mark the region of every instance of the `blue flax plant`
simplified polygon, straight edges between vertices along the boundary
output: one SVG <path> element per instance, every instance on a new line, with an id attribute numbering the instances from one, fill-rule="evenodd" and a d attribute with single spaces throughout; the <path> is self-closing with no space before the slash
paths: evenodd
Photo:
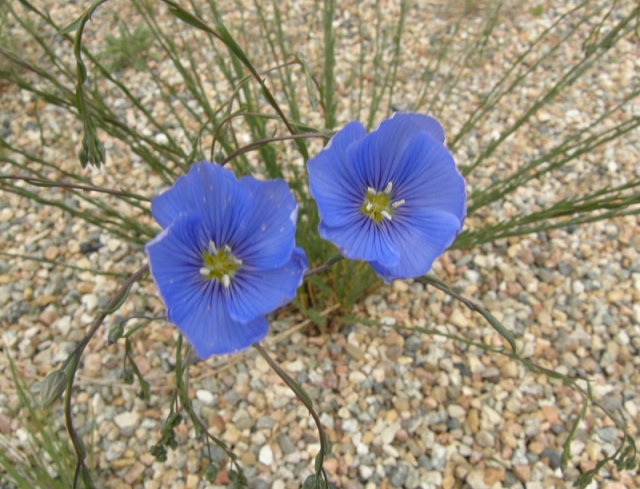
<path id="1" fill-rule="evenodd" d="M 210 170 L 236 189 L 231 193 L 249 207 L 257 205 L 264 183 L 246 176 L 256 172 L 245 153 L 256 150 L 263 165 L 262 176 L 271 180 L 286 177 L 299 209 L 295 238 L 306 253 L 306 261 L 287 230 L 287 252 L 260 269 L 241 256 L 237 243 L 218 243 L 216 226 L 194 202 L 175 202 L 169 216 L 150 210 L 163 229 L 159 234 L 93 196 L 102 193 L 114 195 L 140 213 L 149 214 L 148 197 L 96 186 L 82 174 L 60 170 L 66 181 L 51 179 L 44 170 L 59 168 L 47 160 L 0 140 L 1 159 L 22 173 L 1 176 L 2 188 L 46 205 L 54 205 L 109 232 L 135 243 L 146 244 L 152 272 L 169 317 L 192 343 L 185 347 L 179 338 L 176 362 L 176 387 L 169 417 L 152 452 L 161 461 L 176 444 L 174 431 L 184 411 L 207 442 L 216 444 L 228 454 L 233 467 L 228 476 L 237 488 L 248 482 L 232 450 L 210 433 L 191 407 L 185 376 L 194 351 L 202 357 L 212 353 L 232 352 L 253 345 L 303 402 L 315 419 L 321 443 L 313 474 L 303 487 L 327 487 L 322 465 L 330 447 L 306 392 L 272 360 L 258 341 L 266 334 L 263 315 L 290 301 L 301 278 L 307 279 L 293 303 L 321 326 L 323 319 L 316 308 L 339 301 L 344 311 L 380 278 L 413 277 L 456 298 L 485 318 L 504 337 L 511 351 L 474 343 L 481 349 L 511 356 L 530 368 L 582 390 L 586 401 L 567 440 L 562 462 L 567 464 L 571 441 L 593 395 L 565 376 L 542 368 L 519 355 L 512 334 L 489 312 L 426 273 L 434 259 L 447 247 L 468 248 L 497 239 L 638 212 L 637 179 L 484 227 L 471 227 L 459 233 L 465 215 L 481 214 L 519 188 L 638 128 L 640 121 L 636 116 L 610 127 L 609 118 L 639 95 L 633 87 L 593 122 L 504 177 L 473 188 L 465 208 L 464 183 L 455 170 L 443 177 L 450 201 L 437 199 L 434 217 L 423 198 L 401 195 L 402 158 L 410 144 L 415 155 L 438 153 L 437 161 L 446 160 L 463 145 L 478 121 L 542 69 L 566 39 L 588 26 L 592 29 L 583 44 L 583 55 L 509 125 L 460 170 L 469 179 L 497 152 L 510 135 L 527 126 L 536 113 L 601 61 L 610 48 L 636 31 L 640 6 L 611 15 L 619 5 L 592 8 L 586 0 L 557 18 L 479 99 L 477 106 L 445 149 L 441 127 L 422 118 L 421 141 L 402 139 L 405 147 L 384 153 L 378 146 L 393 118 L 368 135 L 356 121 L 344 127 L 324 150 L 311 159 L 307 139 L 330 139 L 337 120 L 338 96 L 334 73 L 339 40 L 333 26 L 336 7 L 332 0 L 323 1 L 321 24 L 324 50 L 322 77 L 317 77 L 303 55 L 293 50 L 278 16 L 284 14 L 275 1 L 276 26 L 271 25 L 256 1 L 260 25 L 275 66 L 259 72 L 228 28 L 214 1 L 208 5 L 213 20 L 205 23 L 203 6 L 191 1 L 190 10 L 172 1 L 161 1 L 176 19 L 194 28 L 216 59 L 217 69 L 200 73 L 194 54 L 179 28 L 175 38 L 162 30 L 151 3 L 132 1 L 137 14 L 183 80 L 183 87 L 195 104 L 182 103 L 198 127 L 195 133 L 174 110 L 175 121 L 192 142 L 186 151 L 165 124 L 160 123 L 133 92 L 82 44 L 83 32 L 92 15 L 106 0 L 97 0 L 83 15 L 65 29 L 27 0 L 7 5 L 8 13 L 39 44 L 61 78 L 21 58 L 16 52 L 0 46 L 0 55 L 14 67 L 2 76 L 45 102 L 78 114 L 84 126 L 79 158 L 82 166 L 105 164 L 106 155 L 99 131 L 124 142 L 174 192 L 196 168 L 211 168 L 204 160 L 233 164 L 240 181 L 218 167 Z M 364 21 L 359 21 L 360 57 L 345 85 L 360 94 L 350 105 L 353 120 L 365 120 L 370 131 L 381 107 L 393 110 L 404 23 L 409 3 L 403 1 L 396 26 L 386 28 L 381 6 L 377 1 L 372 45 L 374 62 L 367 66 L 364 46 L 371 35 Z M 481 61 L 498 20 L 498 6 L 460 52 L 446 51 L 462 22 L 463 16 L 449 30 L 434 34 L 439 51 L 432 52 L 412 109 L 440 116 L 459 80 Z M 148 276 L 147 265 L 128 278 L 60 369 L 51 373 L 44 382 L 43 404 L 48 405 L 64 393 L 65 420 L 77 459 L 73 485 L 92 486 L 84 445 L 74 428 L 71 413 L 71 391 L 81 354 L 106 317 L 121 307 L 133 283 Z M 161 270 L 174 244 L 183 244 L 185 277 L 193 292 L 186 301 L 200 300 L 200 306 L 216 307 L 230 326 L 227 337 L 212 341 L 183 310 L 183 297 L 170 287 L 174 270 Z M 87 61 L 94 73 L 118 89 L 165 142 L 139 132 L 121 121 L 88 77 Z M 232 303 L 232 292 L 248 290 L 256 277 L 281 272 L 284 266 L 291 280 L 268 301 Z M 604 409 L 626 435 L 617 452 L 580 477 L 577 484 L 584 488 L 603 465 L 613 460 L 619 468 L 634 468 L 635 444 L 622 423 Z M 130 336 L 139 326 L 124 331 L 124 323 L 116 323 L 109 333 L 109 341 L 125 340 L 125 381 L 141 383 L 140 397 L 148 399 L 149 390 L 132 357 Z M 16 179 L 37 186 L 62 188 L 97 208 L 94 214 L 83 213 L 55 199 L 14 184 Z M 39 33 L 43 24 L 74 45 L 75 67 L 68 66 Z M 301 122 L 300 88 L 291 76 L 298 69 L 309 104 L 324 114 L 324 131 Z M 308 186 L 297 164 L 283 165 L 275 143 L 290 140 L 310 170 Z M 221 75 L 235 88 L 230 98 L 207 97 L 202 81 Z M 181 94 L 150 69 L 159 94 L 170 109 Z M 408 254 L 428 222 L 436 231 L 436 239 L 421 243 L 430 249 L 424 254 Z M 365 70 L 370 68 L 374 82 L 369 114 L 362 114 Z M 535 47 L 567 22 L 567 27 L 551 49 L 538 56 Z M 351 186 L 336 197 L 327 192 L 326 173 Z M 240 119 L 247 125 L 253 142 L 240 148 L 234 125 Z M 419 213 L 417 229 L 402 215 L 409 208 Z M 454 59 L 455 68 L 440 77 L 440 63 Z M 30 84 L 21 70 L 33 73 L 47 88 Z M 239 235 L 251 228 L 250 223 L 232 220 Z M 252 334 L 234 338 L 233 333 L 250 323 Z M 285 108 L 270 87 L 277 84 L 284 95 Z M 211 463 L 204 475 L 213 480 L 219 467 Z M 204 134 L 212 134 L 211 145 L 203 145 Z M 314 238 L 318 225 L 322 236 L 333 243 Z M 442 332 L 413 328 L 433 335 Z M 280 127 L 288 134 L 273 136 Z M 73 80 L 73 89 L 60 80 Z M 370 263 L 343 260 L 342 256 Z"/>

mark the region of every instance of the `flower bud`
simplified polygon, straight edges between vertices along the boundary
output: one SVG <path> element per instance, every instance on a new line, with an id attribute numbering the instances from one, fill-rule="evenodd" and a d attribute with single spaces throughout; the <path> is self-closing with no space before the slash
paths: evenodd
<path id="1" fill-rule="evenodd" d="M 45 409 L 47 409 L 52 406 L 55 402 L 62 394 L 65 391 L 68 381 L 67 377 L 63 371 L 58 369 L 50 372 L 45 378 L 42 384 L 40 395 L 41 406 Z"/>
<path id="2" fill-rule="evenodd" d="M 109 329 L 107 337 L 108 343 L 110 345 L 118 341 L 123 336 L 124 332 L 124 328 L 121 322 L 115 322 Z"/>

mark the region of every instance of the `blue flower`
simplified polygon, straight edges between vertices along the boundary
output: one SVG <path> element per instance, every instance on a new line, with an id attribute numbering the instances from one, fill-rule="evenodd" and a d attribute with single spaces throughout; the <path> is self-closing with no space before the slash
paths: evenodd
<path id="1" fill-rule="evenodd" d="M 168 319 L 186 336 L 200 358 L 242 350 L 263 339 L 269 329 L 264 315 L 293 300 L 308 262 L 303 250 L 295 247 L 294 238 L 297 215 L 297 204 L 286 183 L 282 180 L 259 181 L 252 177 L 243 177 L 237 180 L 233 173 L 214 163 L 199 162 L 184 176 L 180 177 L 170 189 L 153 199 L 151 206 L 153 216 L 163 229 L 145 248 L 153 278 L 166 307 Z"/>
<path id="2" fill-rule="evenodd" d="M 424 115 L 409 113 L 396 113 L 368 135 L 360 122 L 350 122 L 334 136 L 324 149 L 308 163 L 310 193 L 316 201 L 320 218 L 319 232 L 321 237 L 334 243 L 346 258 L 368 261 L 377 274 L 388 283 L 397 278 L 415 277 L 424 274 L 431 268 L 433 261 L 451 245 L 462 226 L 466 213 L 465 183 L 444 143 L 444 132 L 437 120 Z"/>

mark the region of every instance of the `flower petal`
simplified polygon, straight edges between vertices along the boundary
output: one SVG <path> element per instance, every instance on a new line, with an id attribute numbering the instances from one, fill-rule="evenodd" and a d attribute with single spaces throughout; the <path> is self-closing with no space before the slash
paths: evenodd
<path id="1" fill-rule="evenodd" d="M 421 114 L 397 113 L 390 118 L 384 121 L 364 139 L 350 147 L 347 153 L 347 157 L 350 161 L 350 166 L 357 174 L 357 178 L 365 188 L 371 187 L 378 191 L 382 191 L 390 181 L 396 186 L 394 179 L 396 168 L 410 143 L 417 134 L 423 133 L 425 138 L 429 138 L 440 142 L 444 140 L 444 133 L 439 123 L 433 118 Z"/>
<path id="2" fill-rule="evenodd" d="M 395 265 L 389 266 L 377 261 L 369 262 L 375 271 L 388 284 L 398 278 L 408 278 L 420 276 L 428 272 L 432 265 L 434 260 L 443 253 L 445 249 L 451 245 L 460 228 L 460 221 L 457 216 L 447 212 L 437 211 L 426 211 L 412 216 L 411 219 L 401 219 L 393 222 L 393 228 L 390 232 L 394 244 L 399 251 L 401 259 Z"/>
<path id="3" fill-rule="evenodd" d="M 304 272 L 308 266 L 304 251 L 296 246 L 288 263 L 281 267 L 269 270 L 240 269 L 233 279 L 228 300 L 228 307 L 231 318 L 237 321 L 246 321 L 257 316 L 269 313 L 291 301 L 295 296 L 297 287 L 301 285 Z"/>
<path id="4" fill-rule="evenodd" d="M 189 180 L 188 175 L 183 175 L 178 178 L 172 187 L 151 200 L 151 211 L 154 218 L 162 228 L 168 227 L 175 219 L 179 214 L 188 212 L 194 210 L 193 194 L 190 189 L 191 187 Z"/>
<path id="5" fill-rule="evenodd" d="M 311 196 L 316 200 L 320 217 L 328 226 L 339 226 L 345 224 L 345 213 L 361 207 L 363 195 L 360 182 L 355 180 L 346 157 L 347 148 L 352 144 L 364 138 L 366 134 L 364 127 L 358 121 L 352 121 L 335 135 L 318 155 L 308 161 L 307 165 L 309 176 L 309 188 Z"/>
<path id="6" fill-rule="evenodd" d="M 252 177 L 248 176 L 240 179 L 239 183 L 248 191 L 253 200 L 250 216 L 243 228 L 242 233 L 232 246 L 233 253 L 247 266 L 263 269 L 267 269 L 281 266 L 289 261 L 294 247 L 298 205 L 286 182 L 282 180 L 259 181 Z"/>
<path id="7" fill-rule="evenodd" d="M 207 232 L 204 226 L 203 218 L 194 211 L 177 217 L 173 223 L 144 247 L 149 259 L 151 273 L 167 311 L 167 317 L 187 337 L 201 359 L 214 354 L 232 353 L 247 348 L 253 343 L 262 339 L 268 330 L 268 325 L 264 318 L 259 317 L 245 323 L 239 323 L 232 320 L 228 313 L 224 289 L 218 282 L 203 279 L 199 271 L 202 266 L 202 251 L 208 243 Z"/>
<path id="8" fill-rule="evenodd" d="M 466 214 L 466 196 L 465 183 L 463 178 L 456 168 L 453 158 L 447 148 L 424 133 L 418 133 L 413 137 L 399 161 L 391 178 L 394 185 L 391 201 L 404 200 L 404 204 L 396 211 L 399 216 L 406 214 L 408 218 L 418 209 L 440 210 L 457 216 L 461 224 Z"/>
<path id="9" fill-rule="evenodd" d="M 196 210 L 204 218 L 204 226 L 210 233 L 209 239 L 213 239 L 218 246 L 235 243 L 239 234 L 246 224 L 250 216 L 252 200 L 250 194 L 245 187 L 240 185 L 233 173 L 217 164 L 202 161 L 196 164 L 191 168 L 186 176 L 180 177 L 172 187 L 152 201 L 152 213 L 161 226 L 165 227 L 171 224 L 179 214 Z"/>
<path id="10" fill-rule="evenodd" d="M 388 222 L 384 221 L 378 224 L 363 214 L 359 218 L 339 227 L 330 227 L 321 222 L 319 226 L 319 233 L 322 238 L 334 243 L 343 256 L 354 260 L 377 261 L 387 266 L 395 265 L 400 259 L 400 253 L 390 238 Z"/>

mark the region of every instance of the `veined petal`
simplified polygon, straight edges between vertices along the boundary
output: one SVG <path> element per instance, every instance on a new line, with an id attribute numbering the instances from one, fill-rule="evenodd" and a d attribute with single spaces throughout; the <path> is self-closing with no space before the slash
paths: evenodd
<path id="1" fill-rule="evenodd" d="M 290 302 L 295 296 L 297 287 L 301 285 L 304 272 L 307 268 L 307 261 L 303 250 L 296 247 L 293 252 L 289 261 L 286 265 L 270 270 L 242 269 L 235 275 L 228 300 L 228 307 L 231 318 L 241 322 L 249 320 L 257 316 L 266 314 Z"/>
<path id="2" fill-rule="evenodd" d="M 406 125 L 412 125 L 413 129 L 405 133 L 405 138 L 410 139 L 418 132 L 426 132 L 435 140 L 443 144 L 445 140 L 445 135 L 444 130 L 440 123 L 434 118 L 423 114 L 415 113 L 411 113 L 395 112 L 388 120 L 389 122 L 406 127 Z"/>
<path id="3" fill-rule="evenodd" d="M 347 157 L 351 162 L 351 166 L 357 173 L 359 179 L 365 187 L 371 187 L 377 191 L 381 191 L 391 182 L 396 185 L 394 180 L 396 169 L 409 144 L 417 134 L 422 133 L 430 136 L 424 136 L 440 142 L 444 141 L 444 131 L 436 120 L 426 115 L 409 113 L 395 113 L 391 118 L 384 121 L 364 139 L 349 148 Z"/>
<path id="4" fill-rule="evenodd" d="M 237 240 L 232 246 L 234 254 L 243 261 L 246 266 L 262 269 L 267 269 L 281 266 L 290 260 L 294 244 L 298 205 L 286 182 L 282 180 L 259 181 L 252 177 L 248 176 L 239 180 L 240 185 L 247 189 L 253 199 L 253 203 L 249 218 Z"/>
<path id="5" fill-rule="evenodd" d="M 400 259 L 400 253 L 390 237 L 390 229 L 387 222 L 377 224 L 362 214 L 359 218 L 343 226 L 337 227 L 330 227 L 321 222 L 319 226 L 319 233 L 322 238 L 334 243 L 342 255 L 350 259 L 370 261 L 375 260 L 387 266 L 395 265 Z"/>
<path id="6" fill-rule="evenodd" d="M 215 163 L 199 162 L 192 167 L 186 176 L 180 177 L 172 187 L 152 201 L 152 213 L 154 217 L 163 228 L 170 225 L 179 214 L 192 211 L 198 212 L 204 218 L 204 225 L 210 234 L 209 238 L 214 240 L 217 245 L 233 242 L 246 224 L 250 216 L 252 200 L 250 194 L 245 187 L 240 185 L 232 172 Z"/>
<path id="7" fill-rule="evenodd" d="M 358 121 L 352 121 L 335 135 L 318 155 L 308 161 L 307 165 L 309 176 L 309 186 L 310 194 L 317 201 L 320 218 L 329 225 L 336 226 L 344 224 L 343 217 L 345 210 L 356 208 L 361 204 L 361 183 L 354 179 L 353 173 L 348 166 L 349 162 L 345 157 L 348 147 L 366 136 L 365 128 Z"/>
<path id="8" fill-rule="evenodd" d="M 424 133 L 418 133 L 412 138 L 403 154 L 399 160 L 391 179 L 394 185 L 392 200 L 402 200 L 406 202 L 398 209 L 399 215 L 406 214 L 409 218 L 416 209 L 438 210 L 448 212 L 457 216 L 462 223 L 466 214 L 466 196 L 465 183 L 463 178 L 456 168 L 453 158 L 447 148 Z"/>
<path id="9" fill-rule="evenodd" d="M 226 291 L 218 281 L 204 279 L 200 273 L 202 262 L 202 250 L 207 246 L 206 231 L 203 227 L 203 219 L 196 211 L 178 216 L 173 223 L 144 247 L 149 259 L 151 273 L 167 311 L 167 317 L 187 338 L 201 359 L 214 354 L 223 354 L 236 352 L 247 348 L 253 343 L 262 339 L 267 334 L 268 324 L 264 318 L 257 317 L 243 323 L 235 321 L 230 317 L 225 296 Z"/>
<path id="10" fill-rule="evenodd" d="M 244 350 L 265 337 L 268 331 L 268 323 L 263 316 L 257 316 L 245 322 L 234 321 L 228 312 L 226 299 L 220 285 L 211 283 L 205 294 L 198 296 L 192 296 L 189 302 L 190 310 L 180 317 L 168 317 L 182 331 L 196 351 L 199 357 L 203 359 L 212 355 L 229 354 Z"/>
<path id="11" fill-rule="evenodd" d="M 188 175 L 183 175 L 176 180 L 172 187 L 151 200 L 151 211 L 154 218 L 162 228 L 168 227 L 175 219 L 179 215 L 183 213 L 187 213 L 195 209 L 191 187 L 189 180 Z"/>
<path id="12" fill-rule="evenodd" d="M 388 284 L 398 278 L 410 278 L 419 276 L 428 272 L 436 258 L 442 254 L 453 242 L 460 228 L 461 224 L 458 217 L 447 212 L 437 211 L 425 211 L 409 218 L 396 220 L 393 224 L 393 229 L 390 233 L 394 244 L 398 249 L 401 257 L 396 264 L 389 266 L 377 261 L 370 261 L 371 265 L 379 276 Z"/>

